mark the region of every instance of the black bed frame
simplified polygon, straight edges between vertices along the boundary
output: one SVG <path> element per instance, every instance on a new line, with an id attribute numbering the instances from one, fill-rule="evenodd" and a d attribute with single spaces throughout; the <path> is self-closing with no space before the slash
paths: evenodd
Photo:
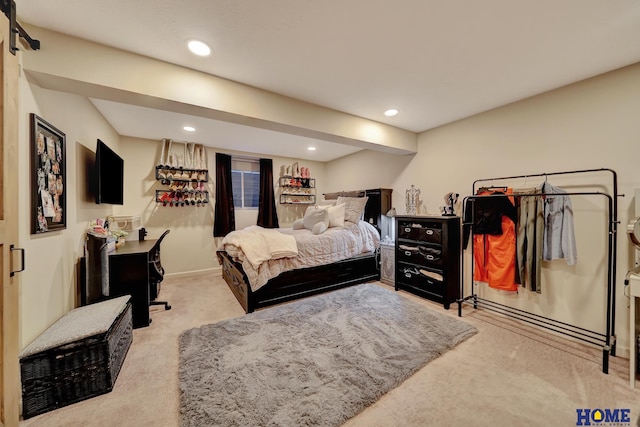
<path id="1" fill-rule="evenodd" d="M 379 280 L 380 276 L 379 259 L 379 249 L 374 253 L 363 254 L 330 264 L 287 271 L 273 278 L 257 290 L 252 290 L 241 263 L 235 261 L 224 251 L 217 251 L 217 256 L 222 269 L 222 276 L 244 309 L 246 313 L 251 313 L 257 309 L 308 296 L 370 281 Z M 325 199 L 336 199 L 340 196 L 353 197 L 369 197 L 365 210 L 365 216 L 367 221 L 377 227 L 379 218 L 382 212 L 382 201 L 379 189 L 324 193 Z M 391 190 L 386 190 L 388 193 L 384 213 L 390 208 L 390 198 Z"/>
<path id="2" fill-rule="evenodd" d="M 216 251 L 222 268 L 222 275 L 246 313 L 250 313 L 257 309 L 284 302 L 365 282 L 379 279 L 380 275 L 377 254 L 365 254 L 331 264 L 294 270 L 285 272 L 273 278 L 256 291 L 252 291 L 247 277 L 242 268 L 241 264 L 235 261 L 225 251 Z"/>

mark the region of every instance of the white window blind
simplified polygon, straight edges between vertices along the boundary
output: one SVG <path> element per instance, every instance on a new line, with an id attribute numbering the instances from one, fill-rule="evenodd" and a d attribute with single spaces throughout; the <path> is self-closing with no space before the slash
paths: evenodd
<path id="1" fill-rule="evenodd" d="M 235 209 L 257 209 L 259 200 L 260 188 L 260 167 L 258 159 L 242 158 L 232 158 L 232 180 L 234 203 Z"/>

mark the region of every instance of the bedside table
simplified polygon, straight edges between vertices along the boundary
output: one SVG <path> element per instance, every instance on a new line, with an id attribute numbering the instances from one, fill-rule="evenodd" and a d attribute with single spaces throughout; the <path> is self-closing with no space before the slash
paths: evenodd
<path id="1" fill-rule="evenodd" d="M 392 243 L 380 243 L 380 282 L 390 285 L 395 285 L 395 243 L 391 242 Z"/>

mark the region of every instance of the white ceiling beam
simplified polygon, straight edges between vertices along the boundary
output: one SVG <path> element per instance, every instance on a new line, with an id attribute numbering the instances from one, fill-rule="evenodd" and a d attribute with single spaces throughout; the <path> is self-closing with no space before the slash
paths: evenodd
<path id="1" fill-rule="evenodd" d="M 417 149 L 417 134 L 412 132 L 270 92 L 208 74 L 48 30 L 25 24 L 27 31 L 41 41 L 41 49 L 37 51 L 23 50 L 23 69 L 31 81 L 45 88 L 96 98 L 210 118 L 380 151 L 399 154 L 414 154 Z"/>

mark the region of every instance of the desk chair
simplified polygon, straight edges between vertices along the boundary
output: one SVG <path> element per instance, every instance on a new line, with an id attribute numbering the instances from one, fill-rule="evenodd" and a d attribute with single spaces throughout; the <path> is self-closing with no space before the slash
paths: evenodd
<path id="1" fill-rule="evenodd" d="M 157 301 L 156 299 L 160 290 L 161 284 L 165 271 L 161 264 L 160 249 L 161 242 L 170 231 L 171 230 L 166 230 L 157 241 L 150 252 L 149 265 L 149 273 L 150 277 L 149 281 L 150 291 L 150 305 L 164 305 L 166 311 L 172 309 L 168 302 L 164 301 Z"/>

